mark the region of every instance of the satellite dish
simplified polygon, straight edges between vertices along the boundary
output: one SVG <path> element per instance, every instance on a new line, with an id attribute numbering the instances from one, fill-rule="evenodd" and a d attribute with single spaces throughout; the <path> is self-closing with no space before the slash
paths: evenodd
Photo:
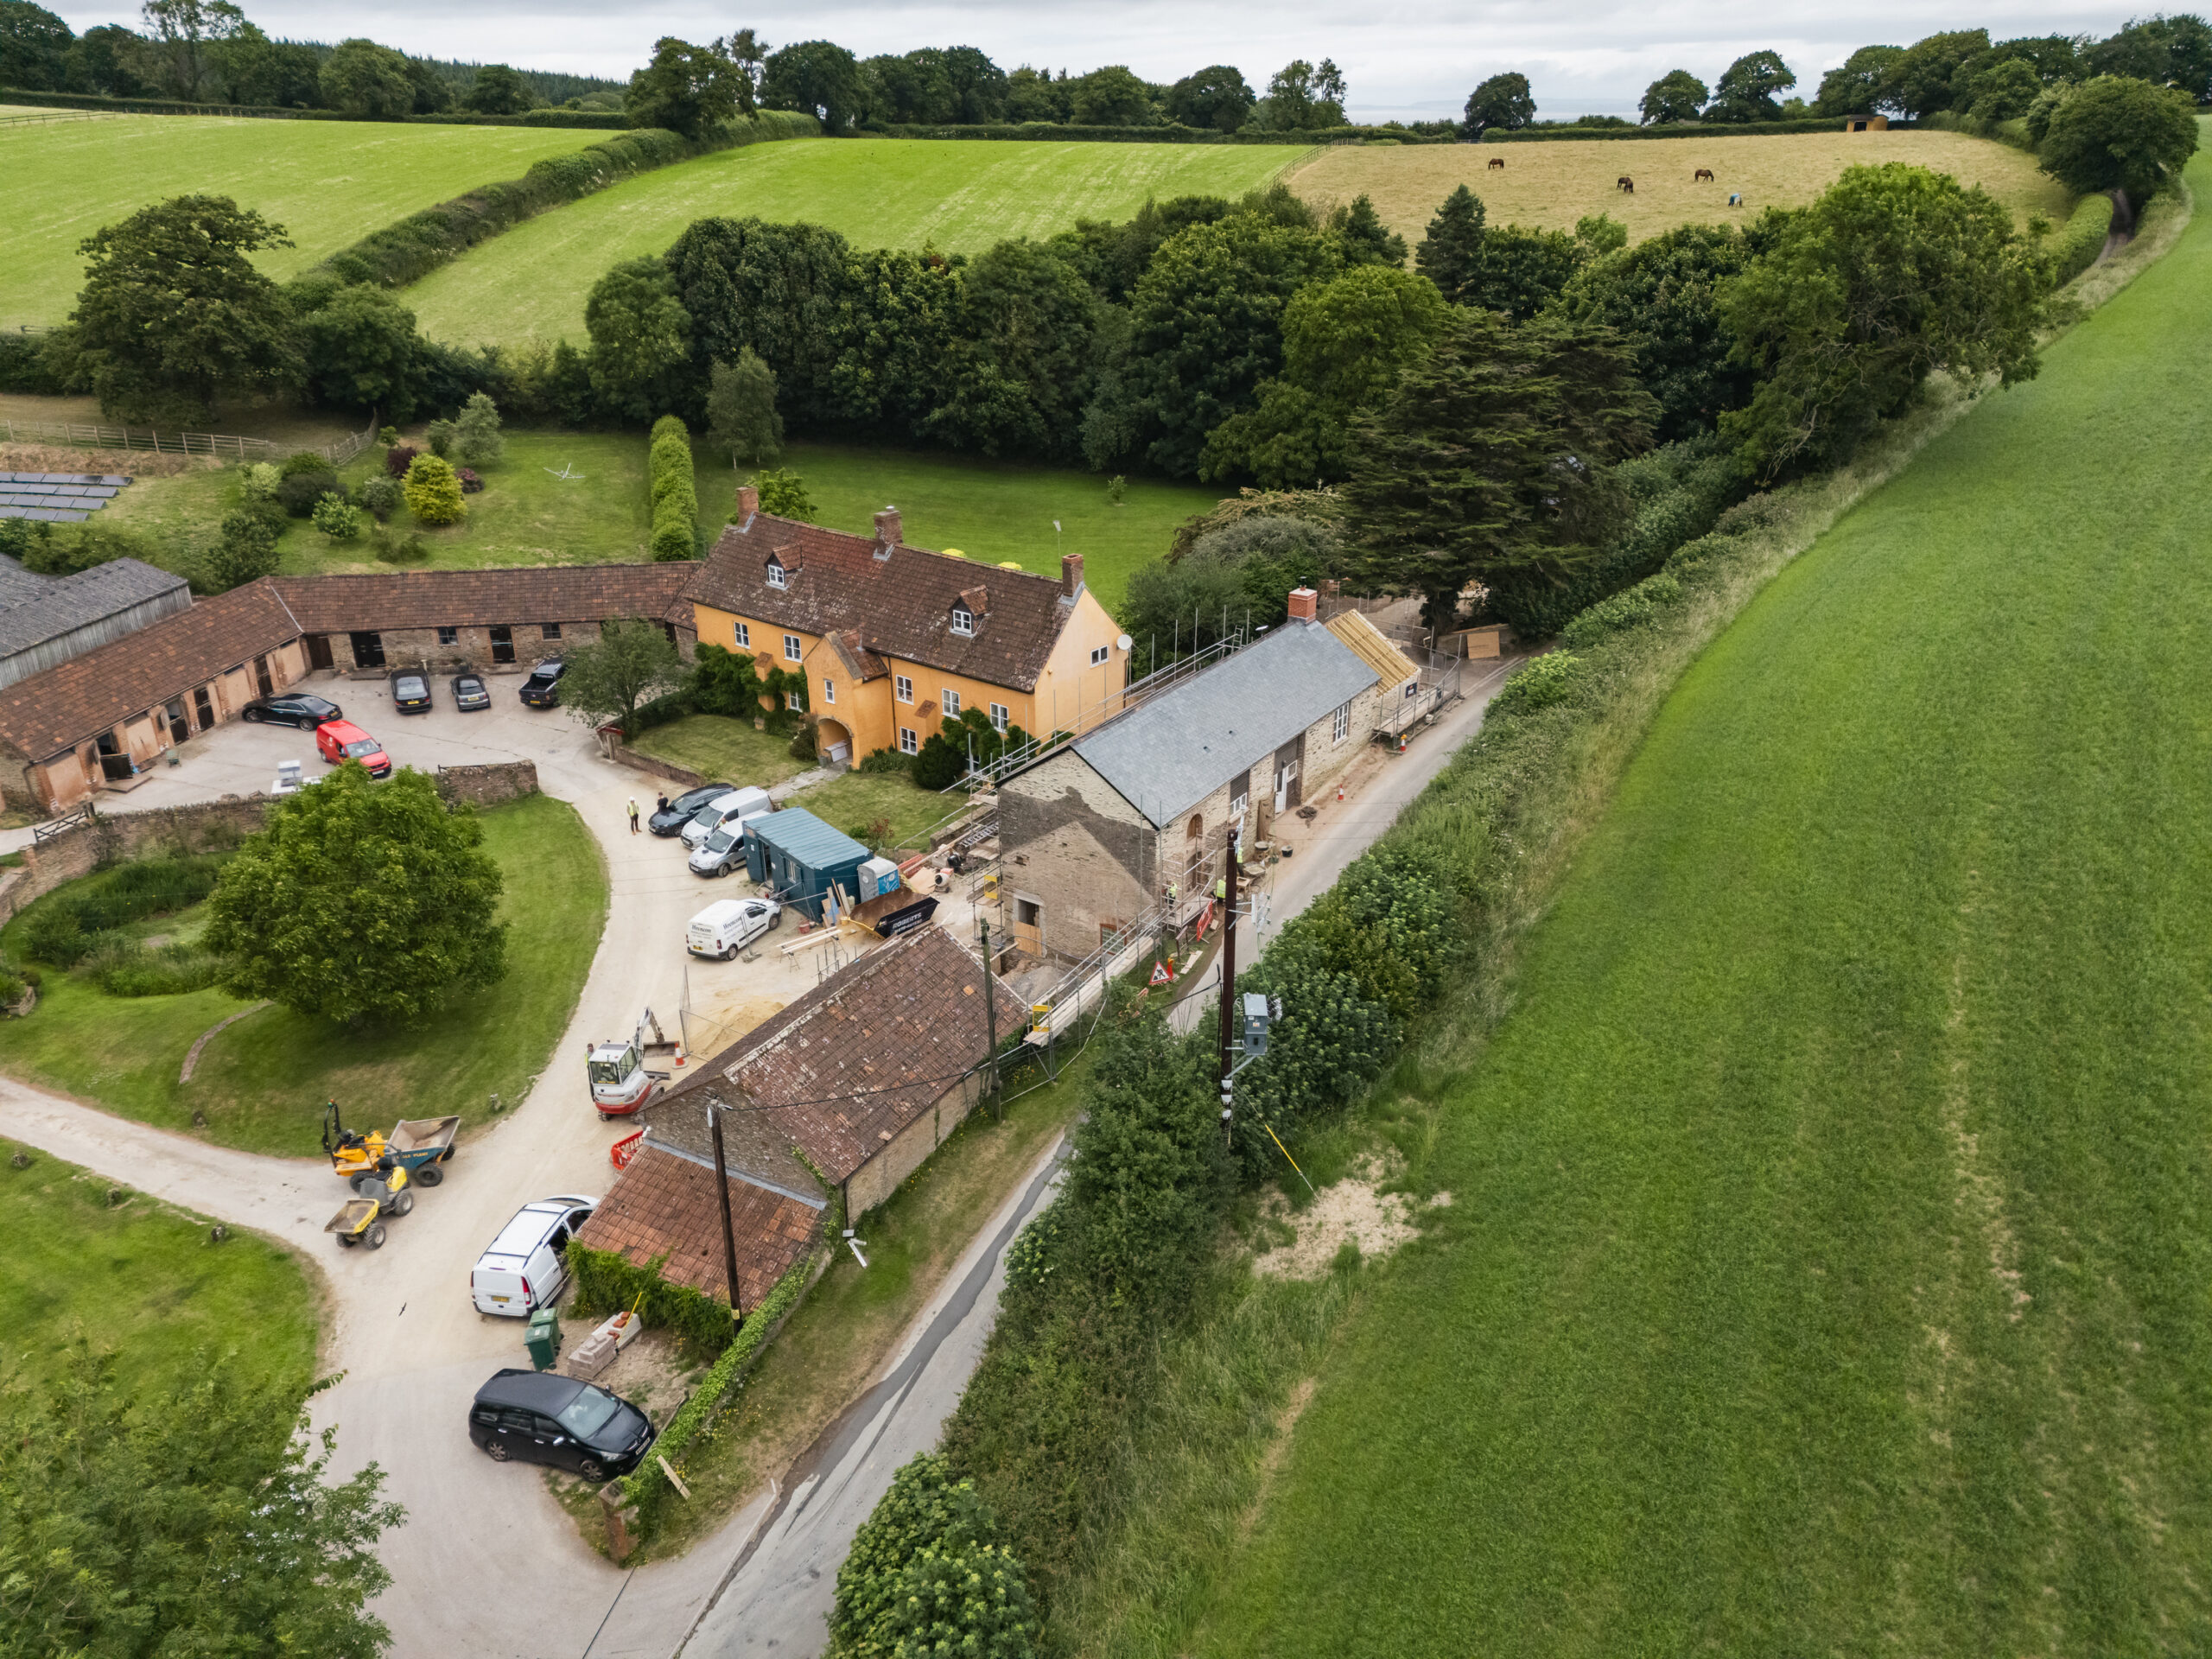
<path id="1" fill-rule="evenodd" d="M 1130 635 L 1123 633 L 1117 638 L 1116 645 L 1119 650 L 1126 652 L 1133 648 L 1133 640 Z"/>

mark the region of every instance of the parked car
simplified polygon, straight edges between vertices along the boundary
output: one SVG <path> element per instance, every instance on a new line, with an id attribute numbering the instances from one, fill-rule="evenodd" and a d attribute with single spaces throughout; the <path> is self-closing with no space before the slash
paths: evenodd
<path id="1" fill-rule="evenodd" d="M 374 778 L 388 777 L 392 764 L 380 744 L 359 727 L 341 719 L 318 725 L 315 734 L 318 750 L 326 763 L 335 766 L 347 760 L 359 760 Z"/>
<path id="2" fill-rule="evenodd" d="M 388 678 L 395 710 L 402 714 L 427 713 L 433 707 L 430 687 L 427 675 L 418 671 L 394 670 Z"/>
<path id="3" fill-rule="evenodd" d="M 767 814 L 775 810 L 766 791 L 754 786 L 730 791 L 698 810 L 680 832 L 686 846 L 696 851 L 714 830 L 723 825 Z"/>
<path id="4" fill-rule="evenodd" d="M 593 1213 L 595 1199 L 565 1194 L 525 1205 L 505 1227 L 481 1255 L 470 1274 L 471 1298 L 480 1313 L 524 1318 L 536 1309 L 556 1301 L 569 1281 L 563 1252 L 572 1235 Z"/>
<path id="5" fill-rule="evenodd" d="M 241 719 L 250 722 L 289 724 L 309 731 L 324 723 L 343 719 L 340 705 L 307 693 L 288 692 L 250 701 L 241 710 Z"/>
<path id="6" fill-rule="evenodd" d="M 782 906 L 778 901 L 767 899 L 723 899 L 709 906 L 690 919 L 687 928 L 686 947 L 691 955 L 728 961 L 747 944 L 773 931 L 779 924 Z"/>
<path id="7" fill-rule="evenodd" d="M 733 818 L 714 830 L 690 855 L 688 863 L 693 874 L 704 877 L 721 877 L 746 866 L 743 820 Z"/>
<path id="8" fill-rule="evenodd" d="M 621 1477 L 635 1468 L 656 1437 L 649 1418 L 640 1408 L 595 1385 L 557 1373 L 506 1368 L 499 1371 L 479 1389 L 469 1411 L 469 1437 L 495 1461 L 524 1460 L 570 1469 L 594 1484 Z"/>
<path id="9" fill-rule="evenodd" d="M 481 678 L 474 674 L 461 674 L 452 679 L 450 688 L 456 709 L 466 712 L 486 709 L 492 705 L 488 690 Z"/>
<path id="10" fill-rule="evenodd" d="M 736 786 L 724 783 L 713 783 L 689 791 L 671 801 L 666 808 L 655 810 L 647 821 L 652 835 L 663 837 L 677 835 L 699 811 L 721 796 L 732 792 Z"/>
<path id="11" fill-rule="evenodd" d="M 547 708 L 559 706 L 558 683 L 564 671 L 564 664 L 560 659 L 550 659 L 537 664 L 525 680 L 519 691 L 520 700 L 527 706 Z"/>

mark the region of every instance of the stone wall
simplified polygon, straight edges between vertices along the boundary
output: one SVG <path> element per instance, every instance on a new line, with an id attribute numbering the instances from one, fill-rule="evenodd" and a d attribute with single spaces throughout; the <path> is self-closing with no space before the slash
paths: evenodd
<path id="1" fill-rule="evenodd" d="M 439 767 L 435 777 L 439 794 L 449 805 L 464 801 L 480 806 L 494 805 L 540 792 L 535 762 L 525 760 L 512 762 Z"/>
<path id="2" fill-rule="evenodd" d="M 1032 937 L 1026 921 L 1014 930 L 1014 939 L 1034 954 L 1081 958 L 1097 948 L 1102 933 L 1133 919 L 1160 899 L 1167 877 L 1159 868 L 1160 836 L 1077 754 L 1067 750 L 1009 780 L 999 794 L 1000 844 L 1005 856 L 1001 882 L 1017 903 L 1034 903 L 1040 912 Z"/>
<path id="3" fill-rule="evenodd" d="M 602 739 L 609 758 L 617 764 L 677 784 L 686 790 L 698 787 L 709 780 L 704 775 L 631 748 L 609 734 L 613 728 L 603 728 Z"/>
<path id="4" fill-rule="evenodd" d="M 36 898 L 105 864 L 125 861 L 158 850 L 189 853 L 222 850 L 263 827 L 270 797 L 257 795 L 200 804 L 102 816 L 74 825 L 38 844 L 22 849 L 23 868 L 6 871 L 0 883 L 0 924 L 3 924 Z"/>
<path id="5" fill-rule="evenodd" d="M 922 1165 L 950 1134 L 958 1128 L 984 1093 L 985 1080 L 981 1074 L 969 1077 L 901 1130 L 878 1154 L 848 1178 L 844 1186 L 849 1225 L 894 1195 L 900 1183 Z"/>

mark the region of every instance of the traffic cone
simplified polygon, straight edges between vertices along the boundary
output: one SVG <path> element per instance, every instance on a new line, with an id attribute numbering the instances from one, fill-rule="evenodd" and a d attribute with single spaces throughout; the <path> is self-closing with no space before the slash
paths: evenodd
<path id="1" fill-rule="evenodd" d="M 1345 798 L 1344 784 L 1340 781 L 1337 792 L 1337 801 L 1340 804 L 1344 802 Z"/>
<path id="2" fill-rule="evenodd" d="M 680 1038 L 676 1048 L 675 1067 L 681 1068 L 686 1064 L 686 1057 L 682 1041 Z"/>

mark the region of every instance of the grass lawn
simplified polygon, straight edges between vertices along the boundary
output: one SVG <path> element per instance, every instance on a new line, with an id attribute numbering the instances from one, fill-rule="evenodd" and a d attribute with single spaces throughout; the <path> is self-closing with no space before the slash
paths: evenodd
<path id="1" fill-rule="evenodd" d="M 1952 175 L 1964 184 L 1980 183 L 2009 208 L 2022 228 L 2035 213 L 2062 226 L 2074 200 L 2069 192 L 2038 170 L 2035 156 L 1993 141 L 1941 131 L 1848 134 L 1837 132 L 1644 141 L 1564 141 L 1483 146 L 1341 147 L 1318 150 L 1287 177 L 1297 194 L 1323 211 L 1367 193 L 1389 227 L 1416 244 L 1442 201 L 1460 184 L 1467 184 L 1486 206 L 1488 222 L 1572 231 L 1579 218 L 1604 212 L 1627 226 L 1635 240 L 1690 222 L 1748 224 L 1768 207 L 1802 206 L 1821 194 L 1849 165 L 1904 162 Z M 1616 181 L 1624 173 L 1635 177 L 1634 194 L 1621 193 Z M 1714 172 L 1711 182 L 1692 180 L 1700 167 Z M 1731 193 L 1744 196 L 1740 207 L 1727 206 Z"/>
<path id="2" fill-rule="evenodd" d="M 121 1205 L 108 1205 L 109 1182 L 33 1150 L 28 1169 L 7 1166 L 16 1147 L 0 1143 L 0 1329 L 7 1332 L 0 1371 L 22 1356 L 44 1358 L 81 1333 L 97 1347 L 115 1349 L 119 1376 L 151 1391 L 197 1378 L 203 1355 L 303 1384 L 311 1379 L 318 1338 L 319 1290 L 297 1259 L 253 1234 L 234 1234 L 219 1246 L 207 1243 L 206 1225 L 147 1196 L 127 1191 Z"/>
<path id="3" fill-rule="evenodd" d="M 1005 238 L 1043 238 L 1071 226 L 1078 218 L 1125 219 L 1147 200 L 1198 193 L 1236 196 L 1260 186 L 1305 152 L 1284 147 L 939 142 L 849 137 L 760 144 L 692 160 L 643 175 L 518 226 L 403 291 L 428 336 L 462 343 L 584 338 L 583 306 L 592 283 L 618 261 L 662 253 L 695 219 L 718 215 L 817 223 L 840 232 L 857 245 L 977 253 Z"/>
<path id="4" fill-rule="evenodd" d="M 1031 572 L 1058 576 L 1062 551 L 1084 555 L 1086 582 L 1110 613 L 1121 603 L 1131 572 L 1165 554 L 1174 528 L 1187 518 L 1212 509 L 1223 490 L 1130 476 L 1122 505 L 1109 503 L 1104 477 L 1087 473 L 931 452 L 874 448 L 800 441 L 790 443 L 780 464 L 798 473 L 816 505 L 818 522 L 831 528 L 872 535 L 874 512 L 888 505 L 900 508 L 903 536 L 910 544 L 938 550 L 953 549 L 982 563 L 1015 563 Z M 737 484 L 752 474 L 730 470 L 727 457 L 701 448 L 696 470 L 702 524 L 713 531 L 730 516 Z"/>
<path id="5" fill-rule="evenodd" d="M 480 1124 L 490 1093 L 517 1102 L 544 1065 L 573 1008 L 604 927 L 607 882 L 596 848 L 571 807 L 541 795 L 483 812 L 486 843 L 507 877 L 500 912 L 508 925 L 508 974 L 492 988 L 411 1029 L 354 1031 L 270 1006 L 231 1026 L 208 1045 L 189 1084 L 177 1082 L 183 1057 L 200 1033 L 245 1005 L 218 989 L 167 997 L 112 998 L 59 970 L 47 970 L 41 1001 L 29 1019 L 0 1022 L 0 1070 L 161 1128 L 188 1130 L 194 1112 L 204 1114 L 210 1139 L 250 1151 L 304 1156 L 319 1151 L 318 1117 L 326 1099 L 339 1099 L 351 1127 L 457 1112 Z M 20 960 L 31 906 L 0 932 L 0 950 Z M 197 909 L 143 926 L 174 936 L 189 936 Z"/>
<path id="6" fill-rule="evenodd" d="M 1409 1135 L 1420 1186 L 1454 1194 L 1429 1236 L 1379 1276 L 1347 1322 L 1211 1613 L 1159 1650 L 1206 1655 L 2197 1653 L 2212 1644 L 2212 1236 L 2206 1076 L 2212 1075 L 2211 685 L 2212 497 L 2198 486 L 2212 416 L 2197 366 L 2211 340 L 2212 224 L 2199 217 L 2168 256 L 2051 349 L 2038 380 L 1987 399 L 1777 578 L 1693 668 L 1662 710 L 1527 953 L 1511 1014 L 1470 1070 L 1420 1079 L 1382 1110 L 1432 1118 L 1433 1146 Z M 2190 168 L 2202 202 L 2212 163 Z"/>
<path id="7" fill-rule="evenodd" d="M 787 806 L 804 808 L 839 830 L 855 830 L 884 821 L 890 826 L 884 835 L 857 836 L 877 850 L 919 849 L 928 830 L 967 806 L 967 797 L 961 791 L 942 794 L 919 789 L 905 772 L 878 773 L 849 771 L 830 781 L 796 793 L 783 802 Z"/>
<path id="8" fill-rule="evenodd" d="M 254 256 L 257 266 L 275 278 L 285 279 L 380 226 L 483 184 L 518 177 L 537 159 L 575 150 L 605 136 L 592 130 L 158 116 L 121 116 L 98 121 L 24 124 L 0 136 L 0 220 L 10 231 L 0 241 L 0 326 L 57 323 L 65 318 L 84 279 L 79 242 L 151 202 L 188 193 L 225 194 L 283 226 L 295 245 Z"/>
<path id="9" fill-rule="evenodd" d="M 705 779 L 728 782 L 734 786 L 770 787 L 808 768 L 789 754 L 790 737 L 754 730 L 748 721 L 716 715 L 696 715 L 640 733 L 631 747 L 701 773 Z"/>

